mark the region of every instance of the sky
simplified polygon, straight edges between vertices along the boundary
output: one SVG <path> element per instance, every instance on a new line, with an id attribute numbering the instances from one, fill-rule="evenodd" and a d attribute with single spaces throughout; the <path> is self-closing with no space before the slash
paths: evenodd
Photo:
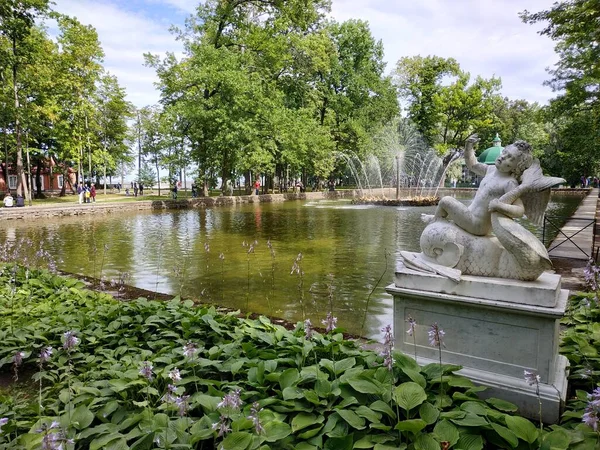
<path id="1" fill-rule="evenodd" d="M 537 12 L 551 7 L 554 0 L 332 0 L 331 18 L 340 22 L 350 19 L 367 20 L 374 38 L 382 41 L 385 50 L 386 72 L 391 72 L 399 59 L 405 56 L 430 55 L 456 59 L 463 70 L 470 72 L 472 77 L 479 75 L 485 78 L 500 77 L 502 81 L 502 95 L 511 99 L 522 99 L 543 104 L 556 95 L 542 83 L 550 77 L 545 70 L 558 62 L 553 43 L 548 37 L 537 34 L 542 26 L 524 24 L 517 15 L 522 11 Z M 154 85 L 158 80 L 153 69 L 144 66 L 144 53 L 163 55 L 168 51 L 182 56 L 182 47 L 169 30 L 172 25 L 182 27 L 186 17 L 193 13 L 200 0 L 55 0 L 54 10 L 75 17 L 81 22 L 95 27 L 105 53 L 104 68 L 118 78 L 120 85 L 126 89 L 129 101 L 138 107 L 154 104 L 159 101 L 159 94 Z"/>

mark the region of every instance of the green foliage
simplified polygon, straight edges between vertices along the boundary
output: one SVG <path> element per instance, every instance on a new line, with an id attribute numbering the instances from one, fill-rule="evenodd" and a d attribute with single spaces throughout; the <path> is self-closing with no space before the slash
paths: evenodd
<path id="1" fill-rule="evenodd" d="M 599 35 L 600 4 L 594 0 L 565 0 L 555 2 L 550 9 L 534 13 L 524 11 L 520 17 L 527 23 L 544 23 L 544 27 L 539 33 L 549 37 L 556 42 L 555 50 L 559 56 L 559 60 L 555 67 L 549 71 L 551 79 L 547 82 L 559 95 L 551 101 L 549 116 L 555 128 L 546 158 L 549 163 L 556 162 L 552 166 L 553 174 L 562 176 L 573 184 L 582 176 L 595 176 L 600 168 L 600 156 L 597 151 L 600 144 L 600 91 L 598 87 L 600 80 L 600 49 L 598 45 Z"/>
<path id="2" fill-rule="evenodd" d="M 505 402 L 481 401 L 472 382 L 452 373 L 460 367 L 431 365 L 422 368 L 406 355 L 394 355 L 393 372 L 384 367 L 382 357 L 333 332 L 306 339 L 301 326 L 291 332 L 263 317 L 253 320 L 176 298 L 166 303 L 141 299 L 122 303 L 104 293 L 86 291 L 82 282 L 33 269 L 6 264 L 1 271 L 0 314 L 0 370 L 12 373 L 14 353 L 24 351 L 24 364 L 16 368 L 21 375 L 32 371 L 34 383 L 41 383 L 41 397 L 1 394 L 0 417 L 9 418 L 0 437 L 0 448 L 38 448 L 45 435 L 75 440 L 75 448 L 223 448 L 244 449 L 267 448 L 377 448 L 534 448 L 565 448 L 564 443 L 582 442 L 581 431 L 557 429 L 541 434 L 531 422 L 513 415 L 514 406 Z M 65 349 L 63 333 L 73 330 L 80 342 L 70 350 Z M 239 389 L 241 405 L 224 407 L 224 398 Z M 50 344 L 55 350 L 50 360 L 40 365 L 39 351 Z M 185 355 L 183 349 L 190 341 L 196 345 L 197 353 Z M 152 365 L 151 379 L 140 372 L 145 361 Z M 180 415 L 179 402 L 185 395 L 190 408 Z M 440 374 L 446 399 L 439 408 Z M 253 406 L 262 429 L 257 430 L 251 416 Z M 225 419 L 228 431 L 220 437 L 218 429 Z M 180 371 L 181 379 L 169 378 L 175 368 Z"/>
<path id="3" fill-rule="evenodd" d="M 446 59 L 435 56 L 421 57 L 403 57 L 398 63 L 395 72 L 395 80 L 401 96 L 407 103 L 408 116 L 415 124 L 429 145 L 436 148 L 440 154 L 445 154 L 448 150 L 457 148 L 462 145 L 467 136 L 488 127 L 493 120 L 493 108 L 500 98 L 498 94 L 502 82 L 497 77 L 486 80 L 479 76 L 470 84 L 470 74 L 461 70 L 459 64 L 452 58 Z"/>

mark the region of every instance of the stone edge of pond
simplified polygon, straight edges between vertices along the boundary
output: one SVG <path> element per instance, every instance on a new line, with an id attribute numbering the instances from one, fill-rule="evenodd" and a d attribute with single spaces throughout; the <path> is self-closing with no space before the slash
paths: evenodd
<path id="1" fill-rule="evenodd" d="M 231 206 L 255 203 L 273 203 L 302 200 L 331 200 L 360 198 L 364 195 L 364 191 L 358 190 L 340 190 L 336 191 L 252 195 L 236 196 L 201 197 L 197 198 L 177 200 L 173 199 L 140 201 L 124 203 L 113 202 L 85 204 L 67 204 L 47 206 L 0 208 L 0 219 L 11 220 L 29 220 L 103 214 L 119 213 L 124 211 L 165 210 L 175 210 L 224 206 Z M 551 190 L 558 195 L 568 195 L 585 196 L 590 192 L 589 188 L 560 188 Z M 442 188 L 437 191 L 440 196 L 474 192 L 475 188 Z M 368 194 L 373 197 L 383 193 L 380 189 L 371 189 Z M 390 196 L 395 194 L 395 189 L 384 189 L 383 194 Z M 404 194 L 411 191 L 404 189 Z"/>

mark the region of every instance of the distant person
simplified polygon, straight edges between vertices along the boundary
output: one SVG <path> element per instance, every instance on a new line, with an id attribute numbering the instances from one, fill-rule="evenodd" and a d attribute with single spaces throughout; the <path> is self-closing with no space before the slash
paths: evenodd
<path id="1" fill-rule="evenodd" d="M 191 192 L 192 198 L 196 198 L 198 194 L 197 192 L 197 188 L 195 183 L 192 183 L 191 188 Z"/>
<path id="2" fill-rule="evenodd" d="M 133 183 L 134 198 L 135 197 L 139 196 L 138 195 L 138 187 L 137 183 Z"/>
<path id="3" fill-rule="evenodd" d="M 140 182 L 139 184 L 139 195 L 142 196 L 143 196 L 143 188 L 144 188 L 142 184 Z"/>
<path id="4" fill-rule="evenodd" d="M 260 180 L 261 179 L 257 178 L 254 184 L 255 194 L 255 195 L 259 195 L 260 188 L 261 184 L 260 185 Z"/>
<path id="5" fill-rule="evenodd" d="M 174 183 L 172 189 L 172 199 L 175 200 L 177 199 L 178 188 L 177 187 L 177 183 Z"/>
<path id="6" fill-rule="evenodd" d="M 78 200 L 79 204 L 82 204 L 84 201 L 84 196 L 85 190 L 82 182 L 80 182 L 77 188 Z"/>
<path id="7" fill-rule="evenodd" d="M 92 202 L 95 203 L 96 199 L 96 191 L 95 184 L 92 184 L 90 191 L 90 194 Z"/>
<path id="8" fill-rule="evenodd" d="M 13 207 L 14 205 L 14 200 L 10 192 L 11 191 L 8 191 L 5 196 L 4 199 L 4 206 L 7 207 Z"/>
<path id="9" fill-rule="evenodd" d="M 87 185 L 86 187 L 85 185 L 84 192 L 85 203 L 90 203 L 91 201 L 91 194 L 90 189 Z"/>

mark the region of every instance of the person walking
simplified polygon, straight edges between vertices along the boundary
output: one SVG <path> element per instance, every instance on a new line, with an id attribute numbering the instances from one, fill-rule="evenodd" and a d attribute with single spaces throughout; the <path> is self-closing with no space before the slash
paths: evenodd
<path id="1" fill-rule="evenodd" d="M 140 182 L 139 184 L 139 195 L 142 196 L 143 196 L 143 188 L 144 188 L 142 184 Z"/>
<path id="2" fill-rule="evenodd" d="M 92 184 L 91 186 L 90 193 L 91 199 L 93 203 L 95 203 L 96 197 L 96 191 L 95 184 Z"/>

